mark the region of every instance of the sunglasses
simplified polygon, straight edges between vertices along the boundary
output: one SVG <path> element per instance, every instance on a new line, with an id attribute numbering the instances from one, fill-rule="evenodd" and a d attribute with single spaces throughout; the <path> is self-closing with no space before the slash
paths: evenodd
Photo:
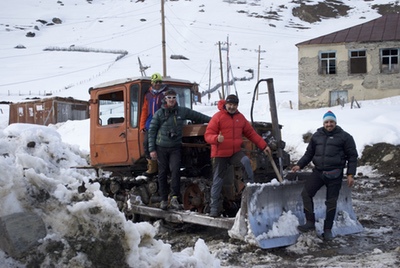
<path id="1" fill-rule="evenodd" d="M 153 83 L 155 84 L 162 84 L 162 81 L 157 81 L 155 82 Z"/>
<path id="2" fill-rule="evenodd" d="M 167 99 L 176 99 L 176 96 L 166 96 Z"/>

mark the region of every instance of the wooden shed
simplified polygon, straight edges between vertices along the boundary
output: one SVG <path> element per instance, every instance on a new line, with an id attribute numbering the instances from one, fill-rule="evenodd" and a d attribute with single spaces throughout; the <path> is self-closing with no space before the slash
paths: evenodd
<path id="1" fill-rule="evenodd" d="M 52 97 L 53 98 L 48 98 L 10 104 L 9 120 L 9 124 L 16 123 L 28 123 L 42 125 L 54 124 L 67 121 L 68 120 L 83 120 L 89 118 L 89 102 L 87 101 L 77 100 L 72 98 Z"/>

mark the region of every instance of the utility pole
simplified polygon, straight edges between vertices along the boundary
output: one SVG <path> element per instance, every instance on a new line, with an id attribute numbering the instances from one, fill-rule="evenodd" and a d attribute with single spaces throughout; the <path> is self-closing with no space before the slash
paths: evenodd
<path id="1" fill-rule="evenodd" d="M 233 85 L 235 89 L 235 95 L 239 97 L 237 90 L 234 76 L 231 66 L 230 62 L 229 61 L 229 66 L 230 72 L 232 76 L 232 79 Z M 230 95 L 230 90 L 229 93 Z"/>
<path id="2" fill-rule="evenodd" d="M 209 83 L 208 90 L 208 100 L 210 103 L 211 93 L 210 95 L 211 83 L 211 70 L 212 62 L 210 59 L 209 72 L 209 80 L 208 85 Z"/>
<path id="3" fill-rule="evenodd" d="M 227 90 L 226 95 L 228 96 L 230 93 L 230 84 L 229 86 L 230 77 L 229 75 L 230 69 L 229 52 L 229 34 L 227 37 Z"/>
<path id="4" fill-rule="evenodd" d="M 222 95 L 222 99 L 225 99 L 224 84 L 223 73 L 222 58 L 221 47 L 221 43 L 219 40 L 218 44 L 219 46 L 219 50 L 220 66 L 221 79 Z"/>
<path id="5" fill-rule="evenodd" d="M 164 4 L 164 0 L 161 0 L 161 12 L 162 30 L 162 49 L 163 67 L 163 77 L 166 77 L 167 75 L 166 55 L 166 48 L 165 31 L 165 21 Z"/>
<path id="6" fill-rule="evenodd" d="M 260 75 L 260 46 L 259 44 L 258 51 L 258 64 L 257 77 L 257 81 L 259 81 Z M 257 85 L 256 98 L 257 101 L 258 99 L 259 93 L 259 89 Z"/>

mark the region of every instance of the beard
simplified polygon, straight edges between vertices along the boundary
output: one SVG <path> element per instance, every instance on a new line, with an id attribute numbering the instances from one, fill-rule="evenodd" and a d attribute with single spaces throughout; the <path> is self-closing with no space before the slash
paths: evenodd
<path id="1" fill-rule="evenodd" d="M 225 109 L 229 112 L 228 113 L 232 114 L 236 113 L 237 109 L 238 108 L 227 108 Z"/>

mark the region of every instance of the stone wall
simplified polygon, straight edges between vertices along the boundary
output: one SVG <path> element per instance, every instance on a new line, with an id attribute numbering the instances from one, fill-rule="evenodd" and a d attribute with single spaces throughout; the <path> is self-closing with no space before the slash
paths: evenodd
<path id="1" fill-rule="evenodd" d="M 380 48 L 400 48 L 400 42 L 376 42 L 365 44 L 354 43 L 319 45 L 303 45 L 298 47 L 299 71 L 299 109 L 305 109 L 325 107 L 330 107 L 330 91 L 347 91 L 347 100 L 350 102 L 353 96 L 357 101 L 378 99 L 400 95 L 400 73 L 388 74 L 381 73 L 380 68 Z M 367 74 L 349 74 L 349 50 L 359 50 L 366 49 L 367 59 Z M 319 74 L 319 52 L 325 52 L 328 51 L 336 51 L 336 74 L 323 75 Z"/>

